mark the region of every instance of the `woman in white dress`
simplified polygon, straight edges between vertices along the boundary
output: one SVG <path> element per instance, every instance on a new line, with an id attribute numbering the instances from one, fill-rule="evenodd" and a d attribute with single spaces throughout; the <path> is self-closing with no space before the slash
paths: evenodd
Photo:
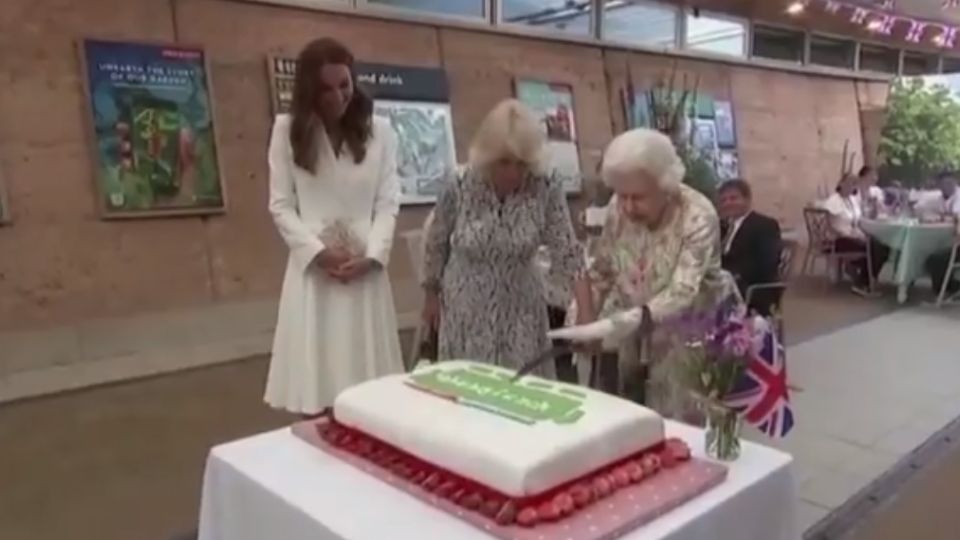
<path id="1" fill-rule="evenodd" d="M 396 140 L 390 125 L 373 118 L 372 100 L 354 87 L 353 56 L 343 45 L 329 38 L 312 42 L 299 54 L 291 114 L 277 116 L 269 148 L 270 190 L 269 208 L 279 232 L 291 251 L 282 290 L 265 398 L 271 406 L 306 415 L 316 414 L 330 405 L 339 391 L 363 381 L 403 370 L 391 288 L 385 269 L 391 249 L 399 199 L 399 186 L 395 171 Z"/>

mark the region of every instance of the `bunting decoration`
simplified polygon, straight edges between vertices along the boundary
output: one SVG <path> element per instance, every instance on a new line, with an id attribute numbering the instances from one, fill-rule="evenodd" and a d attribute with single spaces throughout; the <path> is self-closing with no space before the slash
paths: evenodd
<path id="1" fill-rule="evenodd" d="M 911 43 L 920 43 L 925 41 L 945 49 L 954 49 L 957 45 L 957 36 L 960 26 L 943 21 L 918 18 L 894 12 L 897 6 L 895 0 L 818 0 L 826 13 L 846 17 L 852 24 L 863 26 L 867 31 L 884 36 L 902 36 L 905 41 Z M 960 8 L 960 0 L 943 0 L 943 9 Z"/>

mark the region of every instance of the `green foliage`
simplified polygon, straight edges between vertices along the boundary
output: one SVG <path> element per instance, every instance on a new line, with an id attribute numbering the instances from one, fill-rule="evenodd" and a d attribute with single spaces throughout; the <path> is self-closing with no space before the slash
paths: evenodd
<path id="1" fill-rule="evenodd" d="M 879 150 L 887 163 L 882 172 L 885 177 L 898 180 L 909 186 L 917 186 L 933 174 L 946 169 L 954 169 L 960 166 L 960 102 L 953 97 L 949 89 L 941 86 L 925 86 L 921 79 L 899 80 L 893 86 L 890 97 L 888 118 L 882 134 Z"/>
<path id="2" fill-rule="evenodd" d="M 714 164 L 696 151 L 693 146 L 693 135 L 691 118 L 695 118 L 699 109 L 709 110 L 713 108 L 712 99 L 702 99 L 699 93 L 699 77 L 690 82 L 685 74 L 677 87 L 677 68 L 675 64 L 668 75 L 663 77 L 650 93 L 650 102 L 654 128 L 671 138 L 686 168 L 684 183 L 695 189 L 712 201 L 715 200 L 718 178 Z"/>
<path id="3" fill-rule="evenodd" d="M 711 201 L 715 201 L 716 191 L 719 181 L 713 164 L 705 158 L 696 152 L 686 149 L 680 152 L 680 156 L 684 163 L 686 169 L 686 173 L 683 182 L 703 194 Z"/>

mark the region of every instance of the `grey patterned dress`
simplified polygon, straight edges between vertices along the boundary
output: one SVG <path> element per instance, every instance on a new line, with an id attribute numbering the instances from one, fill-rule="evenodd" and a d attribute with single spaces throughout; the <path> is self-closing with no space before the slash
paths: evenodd
<path id="1" fill-rule="evenodd" d="M 426 287 L 438 289 L 441 299 L 441 315 L 438 350 L 439 359 L 470 359 L 515 368 L 549 347 L 547 310 L 536 257 L 541 244 L 549 249 L 552 272 L 564 274 L 572 281 L 583 269 L 583 253 L 576 239 L 561 185 L 548 178 L 530 175 L 518 191 L 500 200 L 487 180 L 468 168 L 446 186 L 438 200 L 433 221 L 427 234 L 424 270 Z M 541 369 L 539 376 L 553 377 L 553 368 L 551 364 Z"/>

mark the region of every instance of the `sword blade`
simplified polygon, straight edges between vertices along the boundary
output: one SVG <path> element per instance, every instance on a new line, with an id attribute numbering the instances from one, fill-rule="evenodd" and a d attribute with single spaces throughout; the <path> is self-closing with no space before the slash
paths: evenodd
<path id="1" fill-rule="evenodd" d="M 564 343 L 556 345 L 545 351 L 533 359 L 522 365 L 510 382 L 514 383 L 534 370 L 546 362 L 551 360 L 561 355 L 570 353 L 572 350 L 569 344 Z"/>

